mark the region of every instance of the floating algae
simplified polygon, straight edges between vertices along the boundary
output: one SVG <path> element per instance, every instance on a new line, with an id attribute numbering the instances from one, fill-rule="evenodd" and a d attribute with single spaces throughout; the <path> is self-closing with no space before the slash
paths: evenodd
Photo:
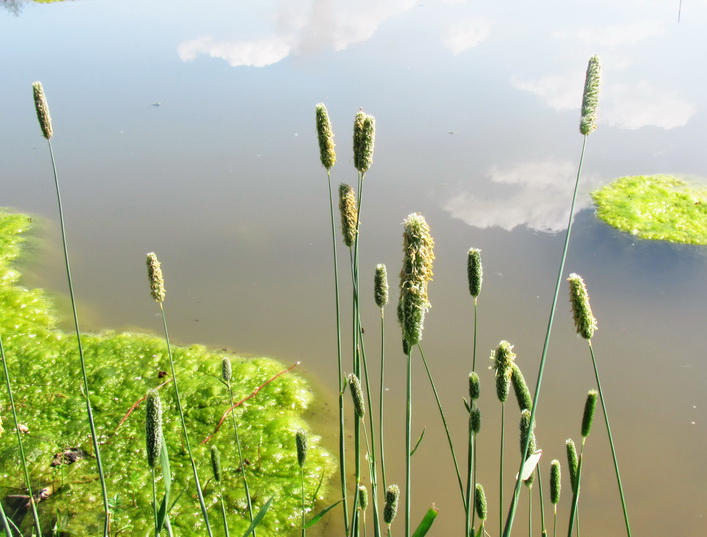
<path id="1" fill-rule="evenodd" d="M 27 430 L 23 437 L 34 492 L 44 491 L 46 498 L 38 504 L 43 530 L 48 532 L 56 523 L 61 535 L 99 535 L 103 527 L 100 489 L 82 394 L 75 335 L 57 330 L 51 301 L 42 289 L 26 289 L 18 285 L 20 274 L 12 265 L 20 254 L 31 220 L 25 215 L 0 213 L 0 327 L 13 386 L 19 421 Z M 144 334 L 108 332 L 83 336 L 91 396 L 112 507 L 111 530 L 112 535 L 144 535 L 153 530 L 150 477 L 145 451 L 145 411 L 141 404 L 119 428 L 120 421 L 136 401 L 168 379 L 163 372 L 169 370 L 164 339 Z M 313 397 L 305 380 L 292 373 L 278 377 L 236 410 L 255 512 L 272 496 L 275 500 L 258 530 L 260 536 L 288 534 L 298 524 L 300 484 L 294 438 L 297 430 L 306 426 L 302 416 Z M 196 345 L 173 348 L 186 422 L 194 445 L 209 435 L 230 405 L 227 392 L 220 380 L 223 355 Z M 169 450 L 173 480 L 171 522 L 177 536 L 205 535 L 198 502 L 194 497 L 191 468 L 181 438 L 181 429 L 170 382 L 159 390 L 164 410 L 164 434 Z M 213 443 L 221 450 L 224 470 L 222 481 L 232 535 L 242 535 L 248 525 L 247 507 L 231 423 L 228 419 L 209 443 L 193 448 L 213 524 L 220 524 L 217 490 L 211 477 L 209 450 Z M 5 509 L 29 535 L 32 516 L 23 517 L 27 503 L 15 434 L 10 434 L 12 420 L 5 390 L 0 391 L 0 413 L 6 432 L 0 435 L 0 492 Z M 287 367 L 271 358 L 244 359 L 232 354 L 232 386 L 237 401 L 247 396 Z M 309 434 L 311 448 L 304 471 L 308 493 L 313 494 L 323 474 L 325 483 L 335 466 L 332 456 L 318 446 L 319 437 Z"/>
<path id="2" fill-rule="evenodd" d="M 620 178 L 590 194 L 597 206 L 597 216 L 616 228 L 644 239 L 661 240 L 679 243 L 707 245 L 707 187 L 689 182 L 670 175 L 653 175 L 651 176 L 630 176 Z"/>

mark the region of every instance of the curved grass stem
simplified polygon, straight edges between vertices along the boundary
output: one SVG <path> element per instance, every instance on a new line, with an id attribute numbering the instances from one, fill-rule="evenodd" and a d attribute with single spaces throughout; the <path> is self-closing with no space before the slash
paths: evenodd
<path id="1" fill-rule="evenodd" d="M 242 446 L 240 440 L 237 421 L 234 410 L 231 414 L 239 460 L 239 466 L 243 480 L 250 522 L 253 523 L 253 513 L 252 502 L 246 473 L 247 473 L 242 450 Z M 232 408 L 235 404 L 230 379 L 227 384 L 231 404 Z M 257 537 L 255 527 L 252 532 L 253 537 Z M 226 534 L 228 534 L 228 530 L 226 525 Z M 224 517 L 224 525 L 226 523 Z"/>

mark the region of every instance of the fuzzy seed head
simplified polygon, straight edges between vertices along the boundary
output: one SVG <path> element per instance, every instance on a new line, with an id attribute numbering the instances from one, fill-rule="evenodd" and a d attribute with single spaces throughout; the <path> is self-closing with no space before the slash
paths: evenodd
<path id="1" fill-rule="evenodd" d="M 393 484 L 389 486 L 386 491 L 385 497 L 384 518 L 384 522 L 389 525 L 393 522 L 397 513 L 400 490 L 398 486 Z"/>
<path id="2" fill-rule="evenodd" d="M 550 473 L 550 493 L 551 503 L 556 506 L 559 502 L 561 490 L 561 471 L 560 462 L 556 459 L 551 462 Z"/>
<path id="3" fill-rule="evenodd" d="M 307 432 L 303 429 L 298 429 L 296 432 L 296 442 L 297 458 L 299 467 L 303 468 L 306 460 L 308 448 L 308 437 Z"/>
<path id="4" fill-rule="evenodd" d="M 362 174 L 366 172 L 371 166 L 374 149 L 375 137 L 375 117 L 366 114 L 361 110 L 355 115 L 353 142 L 353 147 L 354 167 Z"/>
<path id="5" fill-rule="evenodd" d="M 520 449 L 521 455 L 523 455 L 526 441 L 528 441 L 528 436 L 530 436 L 528 447 L 528 457 L 534 453 L 537 449 L 534 432 L 530 428 L 530 423 L 531 411 L 527 409 L 521 412 L 520 427 Z M 535 425 L 533 424 L 533 430 Z"/>
<path id="6" fill-rule="evenodd" d="M 577 451 L 574 441 L 569 438 L 566 442 L 566 450 L 568 463 L 568 467 L 570 475 L 570 481 L 573 491 L 576 489 L 576 484 L 578 472 L 578 468 L 579 462 Z"/>
<path id="7" fill-rule="evenodd" d="M 480 382 L 478 374 L 475 372 L 471 372 L 469 375 L 469 395 L 472 400 L 477 400 L 480 396 Z"/>
<path id="8" fill-rule="evenodd" d="M 357 225 L 358 215 L 356 197 L 352 187 L 342 183 L 339 188 L 339 204 L 344 242 L 347 247 L 351 247 L 354 243 L 357 233 Z"/>
<path id="9" fill-rule="evenodd" d="M 320 151 L 320 159 L 323 166 L 328 170 L 332 168 L 336 161 L 334 136 L 327 109 L 324 104 L 321 103 L 316 105 L 316 126 L 318 138 L 318 142 Z"/>
<path id="10" fill-rule="evenodd" d="M 375 302 L 378 307 L 382 308 L 387 304 L 389 287 L 387 279 L 387 275 L 386 266 L 383 264 L 378 264 L 375 269 L 374 286 L 374 292 Z"/>
<path id="11" fill-rule="evenodd" d="M 512 367 L 516 356 L 512 350 L 514 346 L 503 339 L 492 354 L 491 359 L 493 363 L 491 367 L 495 371 L 496 391 L 497 396 L 500 402 L 504 403 L 509 394 L 512 371 Z"/>
<path id="12" fill-rule="evenodd" d="M 41 82 L 33 82 L 33 93 L 36 111 L 42 133 L 44 137 L 48 140 L 52 138 L 53 134 L 52 124 L 48 105 Z"/>
<path id="13" fill-rule="evenodd" d="M 480 520 L 487 520 L 487 502 L 483 486 L 479 483 L 476 484 L 475 495 L 474 497 L 476 513 Z"/>
<path id="14" fill-rule="evenodd" d="M 230 384 L 232 376 L 232 365 L 230 360 L 228 357 L 224 357 L 222 361 L 222 379 L 226 384 Z"/>
<path id="15" fill-rule="evenodd" d="M 583 135 L 589 135 L 596 129 L 597 119 L 597 112 L 599 96 L 601 69 L 598 56 L 594 55 L 589 60 L 586 74 L 582 105 L 580 125 L 580 133 Z"/>
<path id="16" fill-rule="evenodd" d="M 572 307 L 575 325 L 577 333 L 585 339 L 590 340 L 593 336 L 594 332 L 597 328 L 597 322 L 592 312 L 590 305 L 589 296 L 584 282 L 580 275 L 572 273 L 568 279 L 570 290 L 570 300 Z"/>
<path id="17" fill-rule="evenodd" d="M 352 399 L 355 413 L 358 418 L 363 418 L 365 414 L 365 405 L 360 382 L 358 378 L 355 374 L 352 373 L 347 376 L 350 390 L 352 395 Z"/>
<path id="18" fill-rule="evenodd" d="M 598 392 L 595 390 L 590 390 L 588 393 L 584 409 L 581 432 L 582 437 L 585 438 L 590 434 L 597 400 Z"/>
<path id="19" fill-rule="evenodd" d="M 480 408 L 476 407 L 471 410 L 470 418 L 471 416 L 471 428 L 473 433 L 477 435 L 480 431 L 481 425 L 481 413 Z"/>
<path id="20" fill-rule="evenodd" d="M 150 282 L 151 294 L 154 300 L 159 303 L 164 301 L 166 292 L 165 291 L 164 281 L 160 263 L 157 258 L 155 253 L 152 252 L 147 254 L 147 259 L 148 277 Z"/>
<path id="21" fill-rule="evenodd" d="M 424 323 L 424 316 L 430 305 L 428 301 L 428 282 L 432 280 L 432 269 L 434 257 L 434 242 L 430 233 L 430 229 L 423 216 L 417 213 L 412 213 L 403 223 L 404 228 L 403 237 L 403 266 L 400 273 L 400 295 L 398 307 L 398 319 L 401 325 L 403 333 L 403 339 L 407 341 L 409 346 L 414 346 L 420 341 Z"/>
<path id="22" fill-rule="evenodd" d="M 156 391 L 152 390 L 147 392 L 146 405 L 146 447 L 148 464 L 152 469 L 156 466 L 160 456 L 163 441 L 162 422 L 162 408 L 160 398 Z"/>
<path id="23" fill-rule="evenodd" d="M 358 486 L 358 501 L 360 511 L 366 511 L 368 504 L 368 489 L 363 485 Z"/>
<path id="24" fill-rule="evenodd" d="M 222 474 L 221 460 L 220 452 L 215 444 L 211 448 L 211 459 L 212 467 L 214 478 L 216 482 L 220 482 Z"/>
<path id="25" fill-rule="evenodd" d="M 476 298 L 479 296 L 482 284 L 483 271 L 480 256 L 481 250 L 472 248 L 468 252 L 467 266 L 469 290 L 472 297 Z"/>
<path id="26" fill-rule="evenodd" d="M 533 403 L 528 387 L 521 371 L 517 364 L 513 363 L 511 369 L 511 380 L 518 404 L 521 411 L 526 410 L 532 410 Z"/>

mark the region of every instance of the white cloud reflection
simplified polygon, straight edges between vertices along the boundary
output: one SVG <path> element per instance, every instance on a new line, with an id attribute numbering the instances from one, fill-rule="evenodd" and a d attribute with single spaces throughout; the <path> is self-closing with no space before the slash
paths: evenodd
<path id="1" fill-rule="evenodd" d="M 449 26 L 446 30 L 442 39 L 444 46 L 455 54 L 458 54 L 476 46 L 488 38 L 490 33 L 491 25 L 487 20 L 479 19 L 473 19 L 458 22 Z"/>
<path id="2" fill-rule="evenodd" d="M 502 170 L 494 167 L 487 174 L 491 181 L 500 187 L 502 194 L 490 198 L 470 192 L 460 192 L 449 200 L 443 208 L 453 217 L 460 219 L 469 225 L 481 228 L 485 228 L 497 226 L 509 231 L 523 225 L 538 231 L 557 232 L 566 228 L 573 189 L 576 177 L 576 164 L 566 161 L 548 159 L 543 161 L 523 163 L 510 169 Z M 588 195 L 581 195 L 577 201 L 576 211 L 590 206 L 591 202 Z M 599 180 L 585 175 L 582 179 L 585 191 L 590 191 L 590 184 L 598 184 Z"/>
<path id="3" fill-rule="evenodd" d="M 603 25 L 591 27 L 581 27 L 571 32 L 563 30 L 553 33 L 553 37 L 558 39 L 573 38 L 591 45 L 607 48 L 615 48 L 634 45 L 646 39 L 663 35 L 666 31 L 663 21 L 648 19 L 644 19 L 621 25 Z"/>

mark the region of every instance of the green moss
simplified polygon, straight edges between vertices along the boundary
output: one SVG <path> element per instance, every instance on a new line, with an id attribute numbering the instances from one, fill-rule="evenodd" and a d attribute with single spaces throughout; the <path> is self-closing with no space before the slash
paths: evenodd
<path id="1" fill-rule="evenodd" d="M 0 213 L 0 325 L 21 424 L 29 429 L 23 438 L 35 491 L 50 486 L 53 492 L 51 498 L 38 504 L 44 530 L 48 531 L 57 519 L 66 521 L 63 535 L 98 535 L 102 529 L 102 501 L 83 400 L 75 336 L 57 329 L 51 301 L 41 289 L 28 290 L 17 285 L 20 274 L 11 266 L 19 255 L 31 220 L 23 215 Z M 108 332 L 83 336 L 92 400 L 109 494 L 115 503 L 112 530 L 113 535 L 145 535 L 153 527 L 150 476 L 145 451 L 145 410 L 141 404 L 118 429 L 118 424 L 134 403 L 165 380 L 158 374 L 169 369 L 164 339 L 144 334 Z M 259 535 L 280 535 L 297 526 L 299 519 L 299 473 L 295 443 L 296 429 L 306 427 L 302 415 L 313 398 L 307 383 L 293 372 L 279 377 L 236 410 L 244 455 L 248 460 L 249 484 L 256 511 L 273 495 L 273 506 L 264 520 Z M 220 380 L 223 355 L 198 345 L 173 349 L 182 400 L 191 440 L 215 531 L 220 534 L 220 509 L 211 471 L 209 446 L 216 444 L 222 453 L 224 490 L 232 533 L 241 535 L 247 527 L 247 509 L 231 421 L 227 420 L 209 444 L 200 444 L 213 430 L 229 406 L 228 392 Z M 193 477 L 182 441 L 171 382 L 159 389 L 164 409 L 164 434 L 169 450 L 173 479 L 172 498 L 177 500 L 170 516 L 176 536 L 204 535 L 200 510 L 192 485 Z M 11 418 L 4 389 L 0 393 L 0 415 L 8 432 L 0 435 L 0 489 L 7 512 L 23 515 L 6 496 L 25 493 L 15 436 L 9 433 Z M 287 366 L 268 358 L 246 359 L 230 354 L 233 367 L 232 383 L 235 397 L 240 400 Z M 311 494 L 322 476 L 329 477 L 336 465 L 330 454 L 319 447 L 319 437 L 310 434 L 311 448 L 304 475 Z M 52 467 L 56 454 L 78 447 L 88 455 L 84 460 Z M 29 532 L 30 516 L 20 523 Z"/>
<path id="2" fill-rule="evenodd" d="M 703 245 L 707 244 L 707 188 L 669 175 L 654 175 L 652 176 L 632 176 L 620 178 L 592 193 L 592 197 L 597 206 L 597 215 L 608 224 L 644 239 L 663 240 L 672 242 Z"/>

